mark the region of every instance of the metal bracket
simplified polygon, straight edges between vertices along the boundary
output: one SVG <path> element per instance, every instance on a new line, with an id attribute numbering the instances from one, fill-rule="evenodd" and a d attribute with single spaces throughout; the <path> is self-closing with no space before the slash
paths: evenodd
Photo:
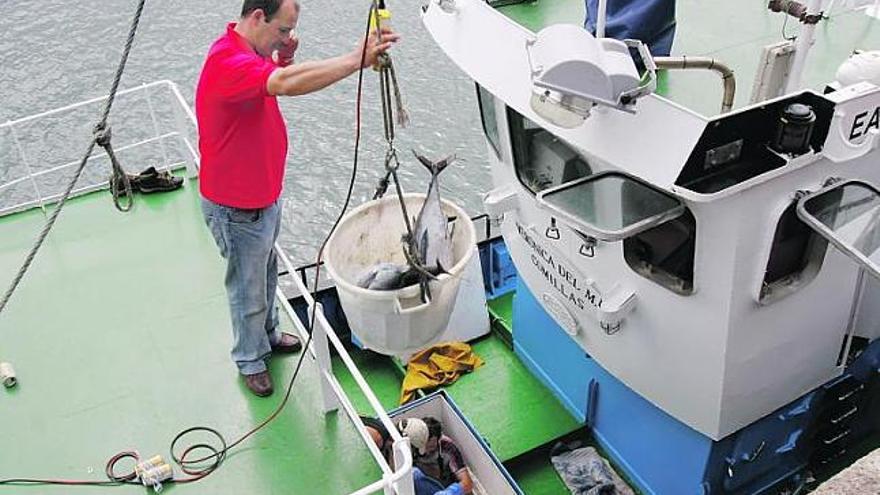
<path id="1" fill-rule="evenodd" d="M 585 257 L 590 258 L 595 257 L 595 246 L 593 245 L 582 244 L 579 250 L 579 254 Z"/>
<path id="2" fill-rule="evenodd" d="M 623 40 L 627 47 L 636 49 L 639 52 L 648 75 L 648 80 L 644 83 L 633 89 L 622 93 L 618 101 L 621 106 L 628 107 L 632 105 L 640 98 L 655 92 L 657 84 L 657 67 L 647 45 L 638 40 L 628 39 Z"/>
<path id="3" fill-rule="evenodd" d="M 545 231 L 545 236 L 550 239 L 555 240 L 559 240 L 561 237 L 560 232 L 556 224 L 556 219 L 551 217 L 551 225 Z"/>
<path id="4" fill-rule="evenodd" d="M 600 322 L 600 327 L 605 331 L 606 335 L 610 336 L 618 333 L 621 328 L 621 322 L 612 323 Z"/>
<path id="5" fill-rule="evenodd" d="M 796 18 L 801 22 L 808 25 L 815 25 L 826 17 L 823 11 L 813 14 L 807 12 L 808 7 L 801 2 L 790 0 L 770 0 L 767 8 L 774 12 L 781 12 Z"/>

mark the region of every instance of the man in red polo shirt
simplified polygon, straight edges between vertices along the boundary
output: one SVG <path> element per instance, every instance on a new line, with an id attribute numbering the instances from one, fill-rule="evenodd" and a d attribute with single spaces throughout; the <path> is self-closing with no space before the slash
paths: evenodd
<path id="1" fill-rule="evenodd" d="M 294 96 L 314 92 L 345 78 L 361 68 L 371 66 L 399 37 L 385 28 L 380 39 L 374 34 L 364 43 L 346 55 L 322 60 L 292 63 L 299 42 L 294 33 L 300 11 L 299 0 L 244 0 L 239 22 L 228 24 L 226 33 L 214 42 L 206 58 L 196 92 L 196 103 L 201 161 L 200 182 L 203 215 L 222 255 L 227 261 L 225 281 L 230 307 L 234 341 L 231 355 L 250 390 L 258 396 L 269 396 L 274 388 L 264 360 L 273 352 L 298 352 L 302 345 L 294 335 L 280 332 L 274 299 L 277 282 L 277 260 L 273 248 L 280 229 L 281 209 L 278 199 L 281 192 L 288 144 L 286 127 L 276 100 L 277 95 Z"/>

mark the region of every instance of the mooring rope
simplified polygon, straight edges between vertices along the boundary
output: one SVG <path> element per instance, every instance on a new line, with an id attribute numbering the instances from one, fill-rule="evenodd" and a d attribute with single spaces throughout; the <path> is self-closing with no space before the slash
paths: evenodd
<path id="1" fill-rule="evenodd" d="M 106 150 L 111 162 L 113 171 L 110 181 L 110 185 L 116 207 L 121 211 L 129 211 L 133 203 L 133 198 L 130 181 L 115 158 L 110 141 L 110 129 L 107 124 L 111 108 L 114 102 L 140 19 L 144 8 L 145 0 L 139 0 L 131 25 L 121 59 L 115 74 L 109 95 L 100 120 L 94 127 L 93 136 L 88 145 L 85 153 L 76 170 L 73 178 L 67 186 L 55 209 L 52 213 L 0 303 L 0 315 L 2 313 L 23 278 L 31 265 L 36 255 L 55 223 L 62 209 L 79 179 L 96 145 L 101 146 Z M 129 199 L 127 205 L 123 206 L 119 201 L 120 185 Z"/>

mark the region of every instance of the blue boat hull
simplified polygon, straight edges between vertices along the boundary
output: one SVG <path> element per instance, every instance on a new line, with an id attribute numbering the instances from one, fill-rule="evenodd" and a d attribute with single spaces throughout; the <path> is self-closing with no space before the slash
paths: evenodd
<path id="1" fill-rule="evenodd" d="M 572 414 L 591 427 L 594 438 L 642 492 L 657 495 L 766 493 L 785 484 L 796 485 L 804 480 L 806 469 L 815 469 L 847 452 L 855 443 L 880 429 L 880 340 L 868 345 L 847 368 L 843 376 L 816 389 L 758 421 L 719 441 L 714 441 L 690 428 L 650 403 L 607 372 L 578 346 L 550 316 L 526 286 L 519 280 L 514 305 L 514 349 L 523 361 L 558 397 Z"/>

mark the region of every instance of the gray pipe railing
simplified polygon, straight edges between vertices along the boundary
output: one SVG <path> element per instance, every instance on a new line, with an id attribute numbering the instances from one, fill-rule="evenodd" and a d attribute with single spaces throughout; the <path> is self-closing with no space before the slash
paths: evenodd
<path id="1" fill-rule="evenodd" d="M 678 57 L 655 57 L 654 61 L 658 69 L 685 70 L 699 69 L 706 70 L 711 70 L 717 72 L 721 77 L 723 85 L 723 95 L 722 100 L 721 113 L 727 113 L 732 109 L 735 97 L 736 85 L 734 74 L 732 70 L 724 64 L 712 58 L 704 57 L 691 57 L 682 56 Z"/>

